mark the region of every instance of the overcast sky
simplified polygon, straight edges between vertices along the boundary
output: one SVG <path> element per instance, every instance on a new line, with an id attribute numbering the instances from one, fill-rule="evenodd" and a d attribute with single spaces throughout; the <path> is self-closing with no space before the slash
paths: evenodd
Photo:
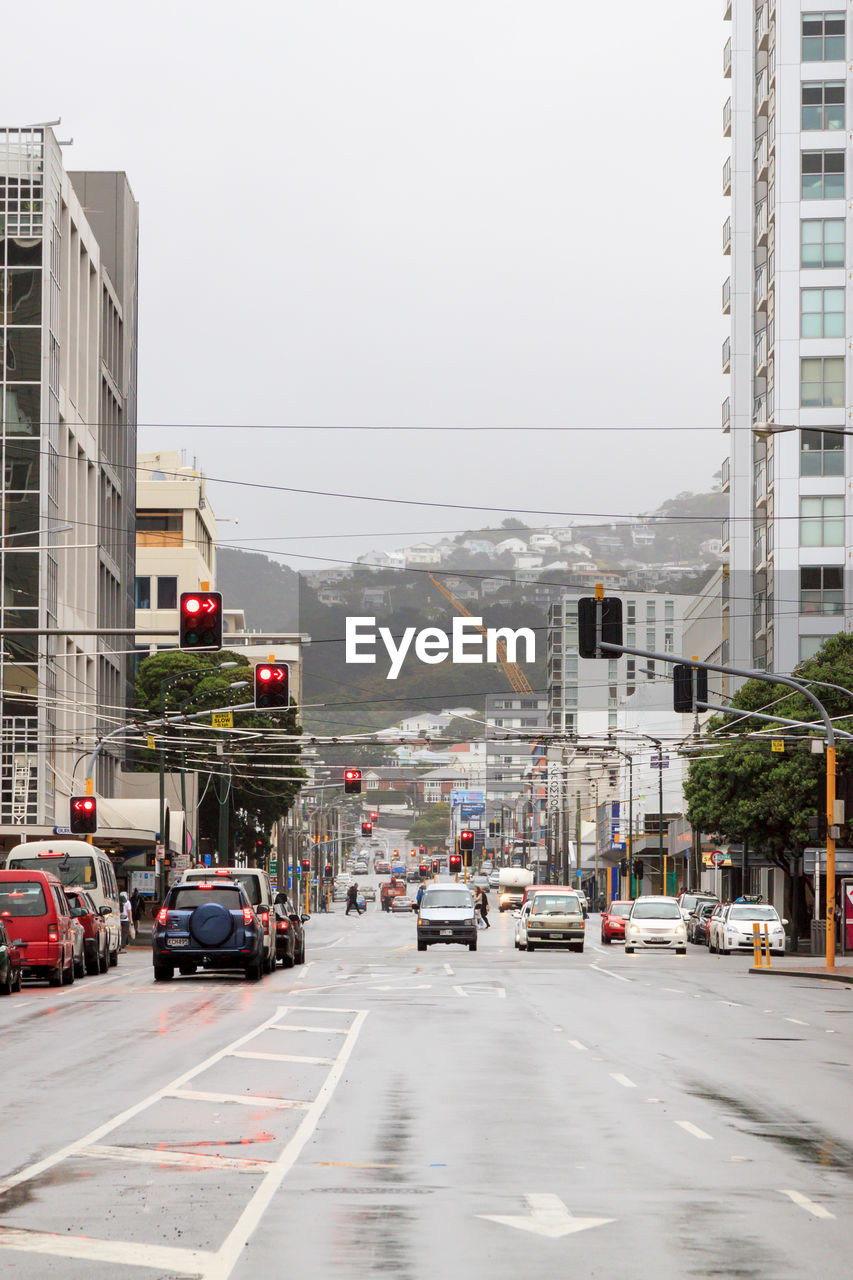
<path id="1" fill-rule="evenodd" d="M 155 0 L 124 6 L 112 0 L 42 0 L 37 11 L 14 5 L 4 13 L 3 122 L 23 125 L 61 117 L 67 167 L 126 170 L 141 210 L 139 411 L 141 423 L 494 426 L 519 428 L 513 432 L 469 433 L 141 429 L 141 448 L 182 447 L 211 477 L 380 496 L 500 507 L 494 515 L 282 494 L 212 483 L 211 497 L 225 542 L 350 558 L 372 545 L 403 545 L 425 532 L 497 523 L 516 508 L 623 514 L 647 510 L 681 489 L 705 489 L 728 449 L 718 430 L 644 433 L 652 425 L 717 428 L 724 389 L 720 371 L 722 254 L 722 49 L 727 33 L 720 0 L 573 4 L 559 0 L 285 0 L 247 5 Z M 632 428 L 618 433 L 522 431 L 542 426 Z"/>

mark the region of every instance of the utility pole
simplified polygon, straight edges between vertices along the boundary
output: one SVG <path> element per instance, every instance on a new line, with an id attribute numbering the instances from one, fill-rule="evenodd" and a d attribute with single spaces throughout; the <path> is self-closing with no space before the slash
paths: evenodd
<path id="1" fill-rule="evenodd" d="M 229 861 L 229 825 L 231 781 L 231 763 L 229 758 L 228 764 L 227 779 L 225 772 L 220 776 L 219 801 L 219 817 L 217 861 L 227 865 Z"/>
<path id="2" fill-rule="evenodd" d="M 582 860 L 581 839 L 581 793 L 578 789 L 576 796 L 575 828 L 576 844 L 577 874 L 577 881 L 581 882 L 581 864 Z"/>

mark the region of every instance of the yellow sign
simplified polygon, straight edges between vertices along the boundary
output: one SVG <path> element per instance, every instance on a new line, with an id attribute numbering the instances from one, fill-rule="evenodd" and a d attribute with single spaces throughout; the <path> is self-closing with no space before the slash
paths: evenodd
<path id="1" fill-rule="evenodd" d="M 233 713 L 229 711 L 227 712 L 220 712 L 212 713 L 211 718 L 212 727 L 222 729 L 229 729 L 233 728 Z"/>
<path id="2" fill-rule="evenodd" d="M 771 741 L 771 746 L 772 752 L 779 753 L 784 753 L 785 749 L 785 744 L 783 739 L 779 738 L 773 738 Z"/>
<path id="3" fill-rule="evenodd" d="M 155 750 L 156 746 L 156 741 L 154 735 L 147 735 L 147 740 L 146 745 L 148 750 Z"/>

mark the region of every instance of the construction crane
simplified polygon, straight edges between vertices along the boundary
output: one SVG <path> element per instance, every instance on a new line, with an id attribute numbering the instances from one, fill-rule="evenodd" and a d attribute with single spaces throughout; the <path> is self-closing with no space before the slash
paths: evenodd
<path id="1" fill-rule="evenodd" d="M 498 640 L 496 648 L 499 662 L 512 688 L 516 693 L 524 695 L 533 695 L 534 692 L 519 664 L 508 662 L 506 646 L 503 640 Z M 429 574 L 430 579 L 445 597 L 462 616 L 474 617 L 463 603 L 457 599 L 453 593 L 433 575 Z M 478 626 L 477 628 L 485 637 L 487 633 L 484 627 Z"/>

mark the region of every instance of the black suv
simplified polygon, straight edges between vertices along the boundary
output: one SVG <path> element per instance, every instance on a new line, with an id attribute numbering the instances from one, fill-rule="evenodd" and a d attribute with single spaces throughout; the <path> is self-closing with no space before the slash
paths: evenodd
<path id="1" fill-rule="evenodd" d="M 180 883 L 170 888 L 154 923 L 152 943 L 155 982 L 171 981 L 176 966 L 183 975 L 192 975 L 201 966 L 206 969 L 243 969 L 248 980 L 256 981 L 261 978 L 264 966 L 264 935 L 263 926 L 241 885 L 235 881 L 217 880 Z"/>
<path id="2" fill-rule="evenodd" d="M 283 968 L 288 968 L 305 962 L 305 938 L 303 925 L 310 917 L 305 914 L 299 914 L 285 895 L 279 894 L 276 898 L 274 906 L 275 948 L 276 960 L 281 962 Z"/>

